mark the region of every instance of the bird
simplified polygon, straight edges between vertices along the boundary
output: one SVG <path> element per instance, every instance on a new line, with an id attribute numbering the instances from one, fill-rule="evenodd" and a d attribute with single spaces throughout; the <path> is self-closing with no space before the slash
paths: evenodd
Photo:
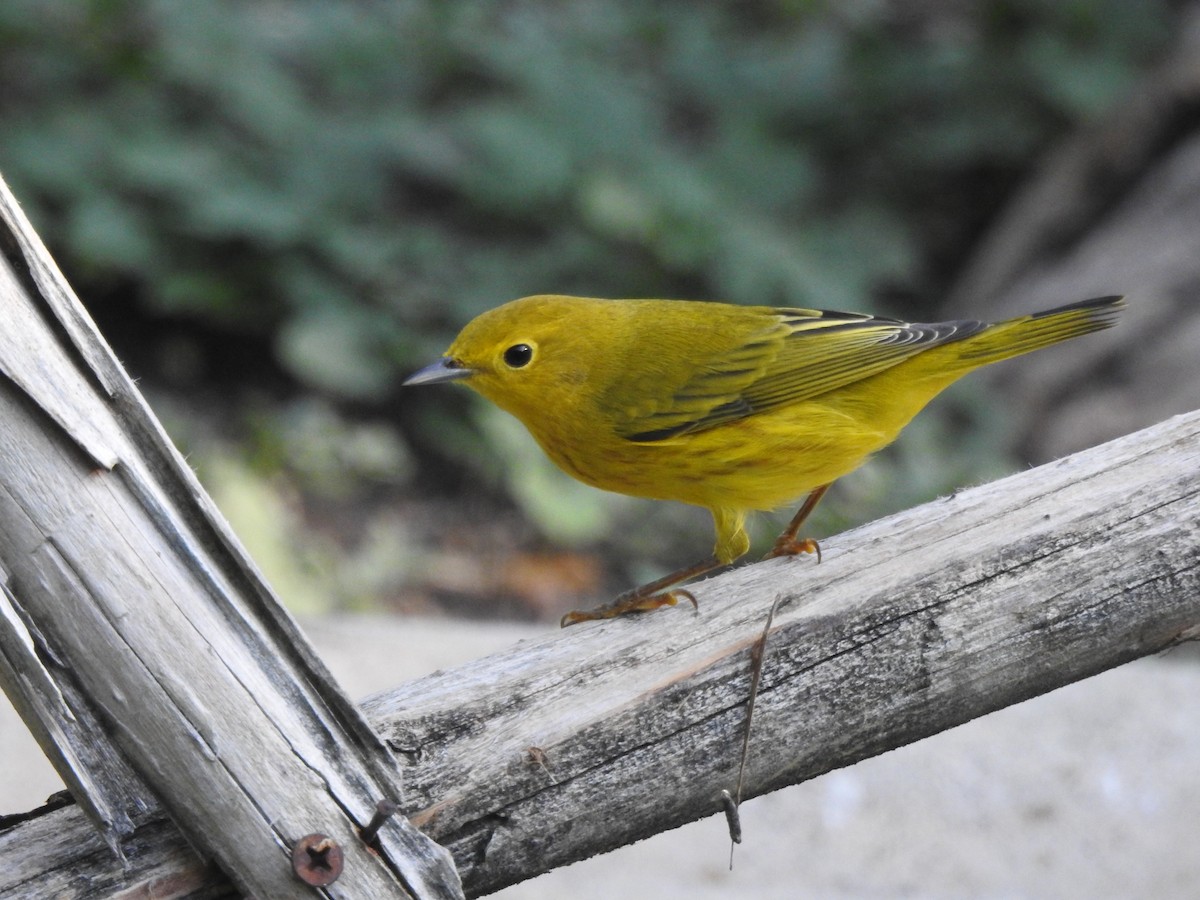
<path id="1" fill-rule="evenodd" d="M 716 540 L 711 556 L 622 594 L 598 608 L 566 613 L 562 626 L 697 601 L 682 584 L 732 564 L 749 550 L 746 516 L 801 501 L 799 509 L 765 558 L 820 552 L 819 543 L 799 532 L 831 484 L 892 442 L 921 409 L 946 387 L 976 368 L 1113 326 L 1124 303 L 1122 296 L 1098 297 L 994 323 L 969 319 L 918 324 L 872 314 L 817 309 L 742 305 L 700 300 L 604 299 L 546 294 L 520 298 L 486 311 L 467 323 L 441 358 L 402 381 L 404 387 L 459 381 L 517 418 L 558 468 L 596 488 L 644 498 L 678 501 L 706 508 L 712 515 Z"/>

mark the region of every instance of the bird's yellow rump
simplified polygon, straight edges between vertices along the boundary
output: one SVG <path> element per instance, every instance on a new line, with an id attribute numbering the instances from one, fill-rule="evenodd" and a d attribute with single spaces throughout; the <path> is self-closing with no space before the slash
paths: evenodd
<path id="1" fill-rule="evenodd" d="M 575 478 L 599 488 L 641 497 L 681 501 L 709 509 L 717 532 L 713 557 L 621 596 L 615 603 L 590 612 L 567 614 L 564 624 L 672 604 L 689 593 L 669 587 L 734 561 L 748 550 L 747 512 L 776 508 L 808 495 L 803 507 L 776 544 L 772 556 L 818 549 L 812 540 L 796 539 L 799 528 L 828 486 L 894 440 L 907 423 L 940 391 L 975 368 L 1112 326 L 1123 300 L 1107 296 L 995 323 L 967 320 L 920 324 L 863 314 L 796 308 L 751 307 L 709 302 L 657 300 L 612 300 L 538 294 L 486 311 L 465 326 L 442 359 L 405 380 L 406 386 L 460 380 L 522 421 L 552 461 Z"/>

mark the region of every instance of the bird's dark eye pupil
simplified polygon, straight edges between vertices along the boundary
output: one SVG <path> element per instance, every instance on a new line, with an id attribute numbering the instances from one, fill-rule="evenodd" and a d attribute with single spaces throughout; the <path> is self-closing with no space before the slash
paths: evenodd
<path id="1" fill-rule="evenodd" d="M 506 364 L 512 368 L 520 368 L 526 365 L 532 360 L 533 350 L 528 344 L 521 343 L 512 346 L 505 350 L 503 357 Z"/>

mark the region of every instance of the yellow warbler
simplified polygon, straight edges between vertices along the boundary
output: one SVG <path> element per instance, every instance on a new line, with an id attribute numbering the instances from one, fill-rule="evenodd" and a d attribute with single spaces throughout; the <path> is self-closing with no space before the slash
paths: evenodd
<path id="1" fill-rule="evenodd" d="M 466 325 L 441 359 L 406 379 L 405 386 L 460 380 L 520 420 L 558 467 L 591 486 L 641 497 L 680 501 L 708 508 L 715 522 L 716 542 L 712 557 L 621 595 L 606 607 L 566 615 L 563 624 L 651 609 L 694 597 L 674 585 L 729 564 L 749 550 L 744 518 L 752 510 L 768 510 L 808 497 L 769 555 L 818 551 L 815 541 L 797 538 L 800 527 L 830 484 L 894 440 L 907 423 L 940 391 L 975 368 L 1112 326 L 1123 301 L 1118 297 L 1097 298 L 993 324 L 972 320 L 921 324 L 856 313 L 667 300 L 607 300 L 541 294 L 516 300 L 484 313 Z"/>

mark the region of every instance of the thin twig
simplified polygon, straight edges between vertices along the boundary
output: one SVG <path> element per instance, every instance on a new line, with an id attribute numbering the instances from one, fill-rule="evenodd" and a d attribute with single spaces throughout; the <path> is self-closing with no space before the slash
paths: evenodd
<path id="1" fill-rule="evenodd" d="M 761 635 L 751 648 L 751 682 L 747 705 L 746 722 L 741 751 L 738 777 L 735 796 L 730 799 L 728 791 L 722 791 L 722 800 L 730 832 L 731 843 L 729 868 L 733 867 L 734 846 L 741 842 L 741 826 L 739 812 L 742 795 L 745 770 L 748 757 L 749 744 L 754 708 L 760 684 L 767 639 L 774 616 L 784 597 L 782 593 L 775 598 L 768 613 Z"/>

